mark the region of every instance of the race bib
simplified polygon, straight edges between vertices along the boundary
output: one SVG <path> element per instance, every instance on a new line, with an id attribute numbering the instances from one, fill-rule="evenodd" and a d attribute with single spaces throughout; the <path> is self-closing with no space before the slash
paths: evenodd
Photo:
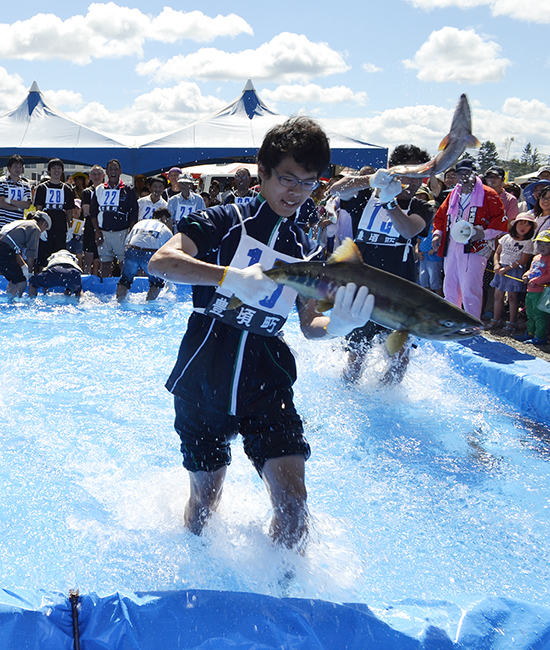
<path id="1" fill-rule="evenodd" d="M 25 200 L 23 193 L 23 188 L 21 187 L 17 187 L 9 186 L 8 191 L 8 197 L 10 201 L 21 201 Z"/>
<path id="2" fill-rule="evenodd" d="M 399 245 L 400 234 L 395 228 L 388 212 L 383 208 L 381 203 L 378 198 L 372 196 L 365 207 L 361 218 L 358 227 L 357 241 L 379 245 L 394 246 Z"/>
<path id="3" fill-rule="evenodd" d="M 140 219 L 144 220 L 145 219 L 151 219 L 155 208 L 151 205 L 146 205 L 143 209 L 142 215 L 141 215 Z"/>
<path id="4" fill-rule="evenodd" d="M 234 202 L 239 205 L 245 205 L 252 201 L 253 197 L 249 196 L 241 197 L 234 196 Z"/>
<path id="5" fill-rule="evenodd" d="M 61 188 L 46 188 L 46 208 L 49 209 L 60 210 L 64 209 L 65 200 L 64 195 L 64 190 L 61 186 Z"/>
<path id="6" fill-rule="evenodd" d="M 118 211 L 120 200 L 120 189 L 105 188 L 101 194 L 98 198 L 99 207 L 103 211 Z"/>
<path id="7" fill-rule="evenodd" d="M 180 220 L 186 216 L 190 215 L 194 210 L 194 207 L 190 205 L 180 204 L 178 204 L 178 210 L 176 216 L 176 221 L 178 224 Z"/>
<path id="8" fill-rule="evenodd" d="M 282 285 L 278 285 L 271 295 L 267 295 L 255 304 L 242 305 L 234 309 L 227 309 L 232 294 L 219 287 L 205 310 L 205 314 L 222 321 L 227 324 L 257 334 L 265 336 L 274 336 L 279 332 L 295 302 L 297 292 L 289 287 Z M 273 267 L 276 261 L 280 260 L 288 263 L 303 261 L 277 252 L 247 235 L 242 235 L 239 245 L 230 265 L 242 269 L 260 262 L 265 270 Z"/>

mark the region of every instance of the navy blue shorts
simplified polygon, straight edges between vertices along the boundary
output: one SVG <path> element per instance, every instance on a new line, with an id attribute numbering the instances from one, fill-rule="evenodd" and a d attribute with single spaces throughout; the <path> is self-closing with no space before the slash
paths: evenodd
<path id="1" fill-rule="evenodd" d="M 65 287 L 65 289 L 74 293 L 80 293 L 82 289 L 81 273 L 76 268 L 60 265 L 56 265 L 36 275 L 31 276 L 29 283 L 36 288 L 42 288 Z"/>
<path id="2" fill-rule="evenodd" d="M 18 262 L 17 262 L 15 250 L 3 242 L 0 242 L 0 274 L 4 276 L 6 279 L 14 284 L 17 284 L 25 281 L 25 277 Z"/>
<path id="3" fill-rule="evenodd" d="M 292 455 L 299 455 L 309 459 L 311 449 L 304 436 L 302 422 L 294 407 L 292 400 L 292 392 L 288 390 L 274 393 L 270 401 L 272 408 L 269 413 L 254 413 L 243 416 L 233 416 L 195 406 L 175 395 L 175 428 L 181 439 L 181 449 L 183 456 L 183 466 L 190 472 L 207 471 L 212 472 L 230 464 L 231 460 L 230 443 L 238 434 L 242 435 L 246 454 L 252 462 L 260 475 L 264 464 L 269 459 Z"/>

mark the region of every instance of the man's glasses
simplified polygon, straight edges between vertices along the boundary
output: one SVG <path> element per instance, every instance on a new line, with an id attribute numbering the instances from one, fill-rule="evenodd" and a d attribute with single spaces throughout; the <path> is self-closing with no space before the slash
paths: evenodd
<path id="1" fill-rule="evenodd" d="M 294 177 L 283 175 L 279 175 L 273 168 L 273 172 L 277 178 L 280 184 L 285 187 L 295 187 L 298 185 L 300 185 L 303 191 L 311 192 L 317 188 L 318 188 L 320 184 L 319 181 L 302 181 Z"/>

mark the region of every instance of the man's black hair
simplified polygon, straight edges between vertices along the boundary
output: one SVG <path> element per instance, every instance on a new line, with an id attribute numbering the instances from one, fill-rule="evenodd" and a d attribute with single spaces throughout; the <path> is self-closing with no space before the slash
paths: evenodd
<path id="1" fill-rule="evenodd" d="M 266 174 L 270 175 L 272 169 L 278 165 L 285 156 L 291 155 L 297 163 L 309 172 L 315 172 L 318 179 L 330 164 L 330 148 L 328 139 L 324 131 L 317 122 L 307 116 L 291 117 L 283 123 L 272 128 L 266 135 L 257 155 L 258 163 L 264 167 Z"/>
<path id="2" fill-rule="evenodd" d="M 58 158 L 54 158 L 49 161 L 47 167 L 48 172 L 50 172 L 52 167 L 55 166 L 61 166 L 61 167 L 64 172 L 64 164 L 62 160 Z"/>
<path id="3" fill-rule="evenodd" d="M 152 183 L 157 182 L 158 182 L 162 183 L 165 189 L 167 188 L 168 184 L 168 182 L 166 178 L 162 175 L 157 175 L 147 179 L 147 183 L 150 187 Z"/>
<path id="4" fill-rule="evenodd" d="M 409 144 L 403 144 L 396 147 L 391 154 L 388 162 L 388 166 L 391 167 L 398 165 L 409 164 L 419 164 L 427 162 L 430 160 L 430 156 L 426 150 L 421 149 L 417 146 Z"/>
<path id="5" fill-rule="evenodd" d="M 106 168 L 112 163 L 116 163 L 121 170 L 122 168 L 120 161 L 117 159 L 111 159 L 107 162 L 106 167 Z"/>
<path id="6" fill-rule="evenodd" d="M 169 209 L 165 207 L 158 207 L 153 210 L 153 219 L 159 219 L 166 218 L 170 219 L 172 218 L 171 213 Z"/>
<path id="7" fill-rule="evenodd" d="M 17 154 L 14 154 L 9 157 L 5 166 L 9 169 L 13 164 L 18 163 L 24 165 L 24 160 L 21 155 Z"/>

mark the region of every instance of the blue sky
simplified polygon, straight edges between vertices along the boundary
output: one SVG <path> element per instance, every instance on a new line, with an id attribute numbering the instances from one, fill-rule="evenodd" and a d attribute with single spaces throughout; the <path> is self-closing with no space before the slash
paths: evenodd
<path id="1" fill-rule="evenodd" d="M 371 143 L 391 147 L 402 142 L 413 142 L 434 152 L 449 127 L 453 109 L 462 91 L 467 93 L 473 110 L 473 131 L 480 141 L 493 140 L 502 156 L 518 157 L 528 141 L 544 155 L 550 155 L 550 101 L 547 78 L 550 58 L 546 44 L 550 26 L 550 0 L 402 0 L 305 3 L 282 1 L 259 4 L 208 2 L 199 10 L 198 5 L 145 2 L 60 2 L 48 5 L 43 2 L 10 3 L 3 6 L 0 21 L 0 113 L 8 112 L 22 101 L 34 80 L 55 106 L 88 126 L 105 132 L 141 135 L 178 129 L 216 110 L 237 97 L 250 77 L 264 102 L 282 114 L 306 113 L 319 119 L 329 128 Z"/>

